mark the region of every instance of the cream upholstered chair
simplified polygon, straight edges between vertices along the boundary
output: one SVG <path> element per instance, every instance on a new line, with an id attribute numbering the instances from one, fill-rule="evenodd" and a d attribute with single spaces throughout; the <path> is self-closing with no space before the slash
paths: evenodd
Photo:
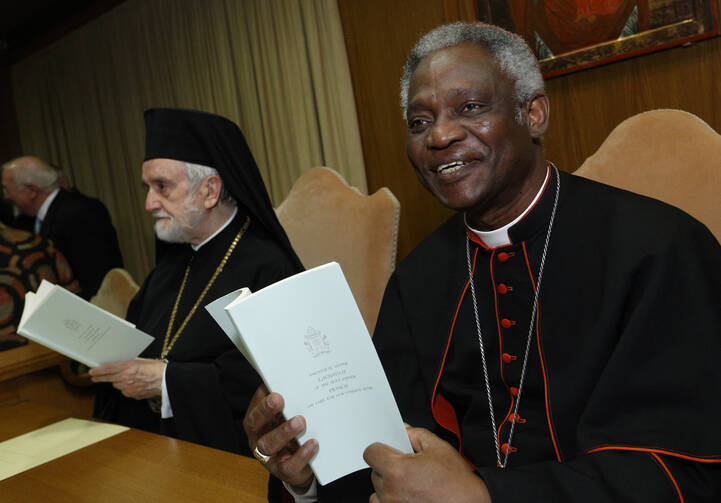
<path id="1" fill-rule="evenodd" d="M 121 268 L 114 268 L 107 272 L 95 296 L 90 299 L 91 303 L 100 307 L 124 319 L 130 302 L 139 288 L 138 284 L 135 282 L 129 272 Z"/>
<path id="2" fill-rule="evenodd" d="M 625 120 L 612 131 L 596 152 L 587 159 L 575 174 L 658 199 L 681 208 L 705 224 L 721 242 L 721 136 L 697 116 L 680 110 L 661 109 L 640 113 Z"/>
<path id="3" fill-rule="evenodd" d="M 384 290 L 388 279 L 395 266 L 400 206 L 398 201 L 388 188 L 382 188 L 370 196 L 364 196 L 357 189 L 349 187 L 341 175 L 329 168 L 312 168 L 301 175 L 294 184 L 289 194 L 275 211 L 304 267 L 310 268 L 332 261 L 339 262 L 370 333 L 373 333 Z"/>

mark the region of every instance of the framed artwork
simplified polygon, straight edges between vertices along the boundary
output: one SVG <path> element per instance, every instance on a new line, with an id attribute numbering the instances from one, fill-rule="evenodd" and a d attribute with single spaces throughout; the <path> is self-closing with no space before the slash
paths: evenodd
<path id="1" fill-rule="evenodd" d="M 546 78 L 678 45 L 688 44 L 694 41 L 718 35 L 717 0 L 476 0 L 478 20 L 501 26 L 524 37 L 537 56 L 543 73 Z"/>

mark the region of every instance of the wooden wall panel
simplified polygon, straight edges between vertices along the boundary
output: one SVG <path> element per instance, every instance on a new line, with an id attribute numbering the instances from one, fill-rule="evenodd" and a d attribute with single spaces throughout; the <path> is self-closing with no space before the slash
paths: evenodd
<path id="1" fill-rule="evenodd" d="M 404 152 L 405 126 L 401 119 L 398 102 L 398 84 L 402 65 L 412 45 L 419 36 L 437 25 L 458 20 L 473 20 L 475 15 L 474 0 L 338 0 L 351 70 L 364 150 L 369 191 L 388 186 L 401 202 L 401 227 L 399 235 L 399 260 L 451 214 L 425 192 L 417 181 Z M 717 103 L 721 93 L 721 38 L 715 38 L 684 48 L 675 48 L 551 79 L 546 83 L 552 110 L 550 127 L 545 138 L 547 157 L 565 171 L 573 171 L 596 150 L 614 127 L 624 119 L 637 113 L 656 108 L 679 108 L 696 114 L 721 132 L 721 107 Z"/>
<path id="2" fill-rule="evenodd" d="M 689 47 L 679 47 L 547 80 L 547 89 L 552 106 L 551 124 L 545 138 L 548 157 L 566 171 L 575 171 L 589 155 L 593 154 L 615 126 L 625 119 L 640 112 L 660 108 L 682 109 L 698 115 L 716 130 L 721 132 L 721 108 L 716 104 L 721 94 L 721 37 L 699 42 Z"/>
<path id="3" fill-rule="evenodd" d="M 460 0 L 415 0 L 399 1 L 377 0 L 338 0 L 344 31 L 360 125 L 369 190 L 374 191 L 383 186 L 389 187 L 402 204 L 399 237 L 399 258 L 404 257 L 424 237 L 451 214 L 420 186 L 405 153 L 405 124 L 401 116 L 399 101 L 399 84 L 401 69 L 409 50 L 420 35 L 447 20 L 455 20 L 461 16 L 473 17 L 473 4 Z"/>

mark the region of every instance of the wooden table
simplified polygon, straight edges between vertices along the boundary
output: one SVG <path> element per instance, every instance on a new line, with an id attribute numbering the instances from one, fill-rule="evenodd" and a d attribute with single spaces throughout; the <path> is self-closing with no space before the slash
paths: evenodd
<path id="1" fill-rule="evenodd" d="M 8 380 L 60 364 L 65 359 L 62 355 L 36 343 L 29 341 L 26 345 L 4 351 L 0 351 L 0 382 Z"/>
<path id="2" fill-rule="evenodd" d="M 27 345 L 0 352 L 0 405 L 26 400 L 69 411 L 76 417 L 87 418 L 92 412 L 94 393 L 93 388 L 73 385 L 61 376 L 63 366 L 70 362 L 67 358 L 45 347 L 30 341 Z"/>
<path id="3" fill-rule="evenodd" d="M 81 502 L 105 503 L 124 502 L 140 503 L 173 501 L 180 502 L 228 502 L 251 503 L 267 501 L 267 472 L 253 459 L 139 430 L 131 429 L 0 482 L 0 500 L 6 501 L 54 503 Z M 28 402 L 0 407 L 0 442 L 68 417 L 69 413 Z"/>

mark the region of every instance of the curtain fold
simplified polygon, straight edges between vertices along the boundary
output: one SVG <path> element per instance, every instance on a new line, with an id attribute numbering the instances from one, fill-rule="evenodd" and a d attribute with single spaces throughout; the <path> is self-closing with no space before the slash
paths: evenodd
<path id="1" fill-rule="evenodd" d="M 139 179 L 144 149 L 143 112 L 146 108 L 164 106 L 199 109 L 223 115 L 239 123 L 254 154 L 274 204 L 279 204 L 302 171 L 321 164 L 335 168 L 363 192 L 367 190 L 360 137 L 337 0 L 130 0 L 70 34 L 48 48 L 20 62 L 11 69 L 21 142 L 25 153 L 37 155 L 61 166 L 80 191 L 101 199 L 108 206 L 118 233 L 126 266 L 139 282 L 153 265 L 152 218 L 144 212 L 145 191 Z"/>

